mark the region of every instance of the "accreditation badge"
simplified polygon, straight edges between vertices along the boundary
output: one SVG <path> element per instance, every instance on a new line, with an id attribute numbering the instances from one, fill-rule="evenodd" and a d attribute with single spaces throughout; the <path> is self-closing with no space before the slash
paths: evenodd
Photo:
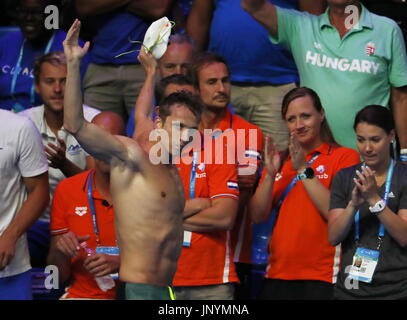
<path id="1" fill-rule="evenodd" d="M 97 246 L 96 249 L 96 253 L 106 254 L 111 255 L 119 255 L 119 248 L 117 247 L 107 247 Z M 110 276 L 115 280 L 119 279 L 119 277 L 118 273 L 110 274 Z"/>
<path id="2" fill-rule="evenodd" d="M 190 247 L 191 245 L 192 232 L 188 231 L 184 231 L 183 244 L 184 247 Z"/>
<path id="3" fill-rule="evenodd" d="M 380 253 L 376 250 L 373 250 L 359 247 L 356 251 L 355 256 L 354 254 L 352 265 L 348 277 L 362 282 L 371 283 L 373 278 L 374 273 L 378 262 Z"/>
<path id="4" fill-rule="evenodd" d="M 119 248 L 117 247 L 109 247 L 97 246 L 96 249 L 96 253 L 106 254 L 113 255 L 119 255 Z"/>

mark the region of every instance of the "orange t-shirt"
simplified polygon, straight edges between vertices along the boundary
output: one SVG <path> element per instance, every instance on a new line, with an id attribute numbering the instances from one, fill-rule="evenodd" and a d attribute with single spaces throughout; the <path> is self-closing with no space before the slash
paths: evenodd
<path id="1" fill-rule="evenodd" d="M 89 174 L 94 175 L 94 171 L 89 170 L 61 181 L 56 188 L 54 193 L 51 211 L 51 222 L 50 227 L 52 235 L 59 235 L 70 231 L 79 236 L 89 235 L 90 239 L 86 241 L 89 248 L 96 250 L 96 240 L 92 218 L 87 196 L 88 186 L 88 178 Z M 100 290 L 93 276 L 84 269 L 83 264 L 84 255 L 79 255 L 79 258 L 73 258 L 71 261 L 71 272 L 72 280 L 70 285 L 66 290 L 65 298 L 113 299 L 115 298 L 115 287 L 105 292 Z M 92 192 L 92 196 L 95 206 L 97 227 L 99 231 L 100 246 L 112 247 L 117 246 L 114 225 L 114 213 L 113 206 L 104 200 L 94 186 L 94 176 L 92 176 L 93 185 Z"/>
<path id="2" fill-rule="evenodd" d="M 223 118 L 217 128 L 223 131 L 231 128 L 235 133 L 235 147 L 236 155 L 240 152 L 240 157 L 244 156 L 249 159 L 254 160 L 247 164 L 243 158 L 237 158 L 237 160 L 241 159 L 244 161 L 238 161 L 238 172 L 251 165 L 255 170 L 253 171 L 257 172 L 260 165 L 261 155 L 264 143 L 264 137 L 261 129 L 257 126 L 236 115 L 232 114 L 228 108 Z M 231 233 L 231 238 L 234 255 L 234 262 L 251 263 L 251 249 L 252 227 L 252 222 L 250 218 L 250 214 L 246 205 L 244 208 L 240 208 Z M 241 145 L 245 147 L 241 149 L 237 149 Z M 252 133 L 254 138 L 250 139 Z M 240 189 L 241 195 L 244 191 Z M 241 140 L 244 135 L 244 142 Z"/>
<path id="3" fill-rule="evenodd" d="M 233 262 L 233 253 L 230 241 L 230 231 L 214 231 L 202 233 L 192 232 L 191 243 L 189 247 L 184 246 L 179 257 L 177 269 L 173 281 L 173 286 L 213 285 L 238 281 Z M 195 190 L 195 198 L 208 198 L 212 199 L 225 198 L 230 198 L 238 200 L 239 193 L 238 188 L 236 170 L 236 165 L 224 163 L 215 165 L 214 154 L 213 152 L 212 164 L 204 162 L 204 157 L 201 150 L 196 167 Z M 184 187 L 186 199 L 190 199 L 190 181 L 192 168 L 192 164 L 187 164 L 183 161 L 177 165 Z"/>
<path id="4" fill-rule="evenodd" d="M 335 283 L 340 261 L 340 246 L 335 247 L 330 245 L 328 241 L 328 230 L 327 223 L 312 202 L 301 181 L 298 181 L 287 195 L 282 204 L 269 246 L 270 254 L 266 278 L 289 280 L 318 280 L 331 283 Z M 324 143 L 318 148 L 306 156 L 306 161 L 310 160 L 314 155 L 316 151 L 320 152 L 319 157 L 311 165 L 321 183 L 329 189 L 334 175 L 341 169 L 359 163 L 359 155 L 355 150 L 343 147 L 334 147 Z M 298 173 L 293 169 L 290 157 L 284 164 L 281 171 L 276 176 L 272 193 L 273 207 L 291 182 Z M 266 171 L 264 170 L 262 179 L 263 181 Z"/>

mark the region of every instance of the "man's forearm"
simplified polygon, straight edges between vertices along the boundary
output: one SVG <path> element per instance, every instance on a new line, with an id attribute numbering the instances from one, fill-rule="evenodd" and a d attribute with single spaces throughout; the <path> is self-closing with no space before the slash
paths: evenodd
<path id="1" fill-rule="evenodd" d="M 54 265 L 58 268 L 58 272 L 59 280 L 62 283 L 66 282 L 69 278 L 71 273 L 71 263 L 70 258 L 66 256 L 62 253 L 57 250 L 52 244 L 47 259 L 47 264 L 50 265 Z"/>
<path id="2" fill-rule="evenodd" d="M 37 221 L 46 208 L 49 202 L 49 188 L 41 186 L 36 188 L 31 192 L 29 193 L 27 198 L 18 212 L 15 218 L 5 230 L 2 235 L 12 237 L 16 241 L 26 232 L 31 225 Z M 48 179 L 48 174 L 43 175 Z"/>
<path id="3" fill-rule="evenodd" d="M 64 166 L 61 168 L 60 167 L 61 172 L 66 176 L 64 177 L 70 177 L 80 173 L 85 170 L 83 170 L 71 161 L 68 159 L 66 159 L 65 162 Z"/>
<path id="4" fill-rule="evenodd" d="M 135 107 L 135 126 L 137 129 L 137 122 L 142 121 L 146 118 L 151 118 L 153 109 L 154 93 L 155 73 L 147 74 L 146 78 L 139 95 L 136 102 Z"/>
<path id="5" fill-rule="evenodd" d="M 213 0 L 195 0 L 193 4 L 192 8 L 187 20 L 187 32 L 190 37 L 196 42 L 198 50 L 205 50 L 207 46 L 209 35 L 209 31 L 211 23 L 213 11 Z"/>
<path id="6" fill-rule="evenodd" d="M 186 203 L 184 210 L 184 219 L 196 214 L 205 209 L 209 208 L 211 204 L 210 199 L 206 198 L 195 198 L 193 199 L 187 200 Z"/>
<path id="7" fill-rule="evenodd" d="M 71 61 L 67 61 L 67 74 L 64 97 L 64 128 L 71 133 L 76 134 L 82 127 L 84 123 L 84 119 L 82 101 L 82 94 L 80 84 L 81 83 L 80 76 L 80 59 L 75 59 Z"/>
<path id="8" fill-rule="evenodd" d="M 210 207 L 201 211 L 198 213 L 184 220 L 184 229 L 188 231 L 197 232 L 207 232 L 223 230 L 231 230 L 233 227 L 238 207 L 238 201 L 234 199 L 225 199 L 218 199 L 213 201 L 213 205 Z"/>

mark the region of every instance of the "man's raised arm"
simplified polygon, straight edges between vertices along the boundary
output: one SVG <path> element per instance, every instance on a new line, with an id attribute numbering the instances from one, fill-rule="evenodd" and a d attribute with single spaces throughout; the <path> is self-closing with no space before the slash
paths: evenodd
<path id="1" fill-rule="evenodd" d="M 69 31 L 63 44 L 67 62 L 67 75 L 64 99 L 64 128 L 72 134 L 86 151 L 93 156 L 109 164 L 112 158 L 117 158 L 125 162 L 128 157 L 126 148 L 117 138 L 95 125 L 86 121 L 83 114 L 82 96 L 80 78 L 80 73 L 79 68 L 81 59 L 86 53 L 89 47 L 89 42 L 86 42 L 83 48 L 78 44 L 78 40 L 80 28 L 80 21 L 76 19 Z"/>
<path id="2" fill-rule="evenodd" d="M 241 4 L 243 9 L 248 12 L 251 16 L 266 28 L 274 37 L 278 37 L 278 30 L 277 11 L 275 6 L 269 2 L 265 0 L 242 0 Z"/>
<path id="3" fill-rule="evenodd" d="M 149 135 L 151 131 L 154 127 L 153 124 L 152 113 L 154 106 L 154 94 L 155 78 L 157 63 L 155 59 L 151 53 L 147 53 L 144 49 L 141 49 L 138 58 L 146 73 L 146 77 L 139 95 L 136 102 L 135 108 L 135 128 L 133 138 L 137 140 L 142 145 L 148 141 Z"/>

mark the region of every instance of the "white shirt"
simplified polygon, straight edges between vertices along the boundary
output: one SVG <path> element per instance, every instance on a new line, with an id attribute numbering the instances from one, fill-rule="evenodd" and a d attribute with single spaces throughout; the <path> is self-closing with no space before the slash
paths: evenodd
<path id="1" fill-rule="evenodd" d="M 34 123 L 41 134 L 43 145 L 46 146 L 50 143 L 59 146 L 57 138 L 46 122 L 44 115 L 44 105 L 36 107 L 30 108 L 20 112 L 20 114 L 29 117 Z M 66 158 L 82 169 L 86 169 L 86 157 L 89 156 L 79 144 L 76 139 L 63 128 L 58 131 L 58 137 L 64 141 L 66 145 Z M 48 175 L 49 173 L 50 195 L 50 204 L 38 220 L 50 223 L 50 212 L 52 201 L 52 196 L 57 185 L 61 181 L 67 177 L 62 173 L 60 169 L 49 167 Z M 92 120 L 100 111 L 91 107 L 83 105 L 84 117 L 87 121 L 91 122 Z"/>
<path id="2" fill-rule="evenodd" d="M 27 192 L 22 177 L 32 177 L 40 175 L 48 170 L 47 160 L 43 148 L 40 135 L 38 131 L 30 120 L 26 118 L 8 111 L 0 109 L 0 236 L 14 219 L 27 197 Z M 25 234 L 18 239 L 16 244 L 15 255 L 7 266 L 0 273 L 0 278 L 6 277 L 22 273 L 31 268 L 26 236 Z"/>

